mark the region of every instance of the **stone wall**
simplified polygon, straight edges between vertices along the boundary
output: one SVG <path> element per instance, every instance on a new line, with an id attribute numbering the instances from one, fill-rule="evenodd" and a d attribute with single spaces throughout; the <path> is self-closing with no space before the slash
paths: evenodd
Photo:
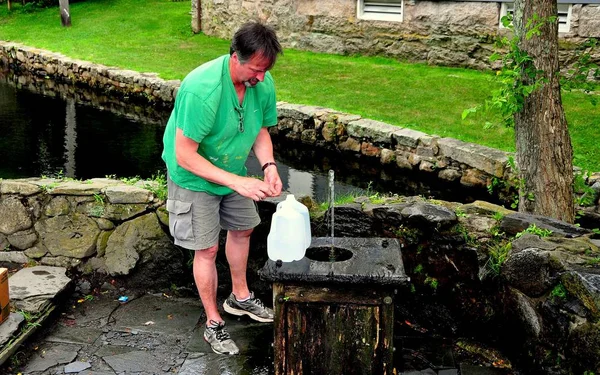
<path id="1" fill-rule="evenodd" d="M 375 201 L 365 196 L 335 207 L 335 233 L 337 237 L 396 237 L 402 248 L 402 262 L 411 281 L 411 290 L 400 290 L 399 309 L 418 327 L 426 327 L 449 337 L 472 337 L 506 351 L 521 366 L 549 369 L 555 374 L 581 373 L 585 370 L 598 370 L 600 349 L 599 323 L 600 317 L 600 242 L 591 231 L 549 218 L 516 213 L 502 207 L 479 201 L 468 204 L 427 200 L 421 197 L 391 196 Z M 191 272 L 185 261 L 191 257 L 174 245 L 168 234 L 168 214 L 160 197 L 164 188 L 153 182 L 105 179 L 77 180 L 32 178 L 0 181 L 0 263 L 37 264 L 66 267 L 70 272 L 99 276 L 102 280 L 120 278 L 127 287 L 145 290 L 160 290 L 190 284 Z M 250 285 L 260 291 L 269 291 L 271 285 L 256 279 L 266 260 L 266 242 L 270 218 L 282 197 L 259 202 L 258 207 L 263 223 L 253 232 L 248 273 Z M 312 208 L 311 231 L 315 237 L 326 237 L 329 232 L 328 217 L 318 210 L 309 198 L 304 203 Z M 533 225 L 540 230 L 550 230 L 553 237 L 542 239 L 533 234 L 517 235 Z M 502 262 L 492 255 L 500 248 L 506 249 L 506 261 L 493 267 L 494 262 Z M 227 284 L 229 278 L 225 267 L 218 267 L 222 284 Z"/>
<path id="2" fill-rule="evenodd" d="M 96 179 L 85 181 L 62 179 L 33 178 L 17 180 L 0 180 L 0 262 L 23 264 L 34 262 L 46 265 L 61 266 L 71 270 L 77 269 L 86 273 L 97 271 L 114 276 L 131 275 L 133 284 L 148 285 L 160 285 L 181 272 L 184 258 L 163 229 L 164 224 L 168 226 L 168 216 L 164 210 L 164 202 L 157 198 L 153 192 L 157 184 L 142 181 L 132 186 L 118 180 Z"/>
<path id="3" fill-rule="evenodd" d="M 278 106 L 279 119 L 277 127 L 270 128 L 274 139 L 280 138 L 308 146 L 332 150 L 341 154 L 351 153 L 373 161 L 400 174 L 410 171 L 429 177 L 435 176 L 443 184 L 458 184 L 463 187 L 486 190 L 493 180 L 507 180 L 513 178 L 509 165 L 510 153 L 475 144 L 467 143 L 451 138 L 442 138 L 406 128 L 399 127 L 326 108 L 299 105 L 280 102 Z M 178 80 L 164 81 L 152 74 L 134 72 L 71 59 L 62 55 L 12 43 L 0 42 L 0 63 L 13 71 L 28 71 L 34 73 L 31 78 L 14 78 L 17 86 L 35 88 L 46 85 L 49 79 L 70 84 L 71 90 L 77 92 L 84 88 L 106 94 L 105 98 L 120 98 L 126 103 L 133 101 L 145 101 L 146 106 L 171 107 L 180 84 Z M 581 216 L 591 221 L 600 222 L 600 211 L 597 194 L 600 190 L 600 172 L 592 174 L 586 182 L 596 190 L 592 206 L 579 208 Z M 508 204 L 514 198 L 514 191 L 507 189 L 493 192 Z M 42 87 L 41 92 L 52 91 Z M 80 100 L 89 100 L 84 95 Z"/>
<path id="4" fill-rule="evenodd" d="M 458 66 L 479 69 L 492 68 L 489 59 L 497 36 L 507 34 L 507 29 L 499 29 L 500 17 L 500 3 L 492 2 L 456 1 L 434 1 L 404 0 L 403 22 L 365 20 L 357 18 L 357 0 L 223 0 L 213 1 L 191 0 L 196 8 L 200 2 L 202 9 L 202 33 L 230 39 L 237 28 L 247 20 L 256 19 L 271 25 L 276 29 L 283 45 L 291 48 L 346 55 L 357 54 L 386 56 L 403 60 L 426 62 L 433 65 Z M 588 37 L 600 37 L 600 6 L 593 4 L 586 5 L 576 4 L 572 9 L 570 32 L 560 34 L 561 53 L 560 58 L 563 63 L 572 63 L 573 48 Z M 197 29 L 198 21 L 192 18 L 192 26 Z M 595 60 L 600 62 L 600 51 L 596 51 Z"/>

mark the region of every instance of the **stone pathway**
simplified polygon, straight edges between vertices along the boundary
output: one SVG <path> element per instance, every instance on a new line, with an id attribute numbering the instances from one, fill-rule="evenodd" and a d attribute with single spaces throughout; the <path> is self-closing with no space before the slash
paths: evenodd
<path id="1" fill-rule="evenodd" d="M 225 316 L 229 331 L 240 348 L 242 356 L 223 356 L 214 354 L 202 338 L 204 314 L 201 304 L 196 297 L 184 298 L 165 294 L 131 293 L 108 285 L 97 295 L 81 293 L 81 288 L 74 294 L 64 268 L 58 267 L 33 267 L 20 270 L 9 279 L 12 303 L 18 309 L 39 316 L 38 320 L 27 323 L 21 313 L 13 313 L 8 321 L 0 326 L 0 348 L 4 365 L 0 367 L 0 374 L 15 374 L 49 375 L 60 374 L 103 375 L 130 374 L 201 374 L 205 375 L 240 374 L 267 375 L 273 374 L 273 328 L 271 324 L 257 323 L 248 319 Z M 429 364 L 431 368 L 405 371 L 407 375 L 430 374 L 447 375 L 460 374 L 465 375 L 510 374 L 476 366 L 456 365 L 450 348 L 437 348 L 433 345 L 427 359 L 419 362 Z M 29 329 L 38 333 L 31 332 L 21 342 L 19 337 Z M 120 293 L 130 298 L 126 303 L 119 302 Z M 410 356 L 411 350 L 403 350 L 404 360 Z M 405 344 L 420 346 L 404 338 Z"/>

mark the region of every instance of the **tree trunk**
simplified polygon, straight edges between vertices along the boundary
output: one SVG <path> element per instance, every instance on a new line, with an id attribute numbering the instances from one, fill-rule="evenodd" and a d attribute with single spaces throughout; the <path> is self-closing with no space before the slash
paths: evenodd
<path id="1" fill-rule="evenodd" d="M 573 223 L 574 217 L 572 147 L 562 103 L 559 80 L 558 43 L 558 19 L 553 22 L 543 21 L 552 16 L 557 16 L 557 0 L 515 0 L 514 30 L 519 39 L 519 48 L 532 58 L 531 65 L 538 72 L 536 77 L 528 77 L 524 74 L 521 83 L 529 85 L 542 78 L 541 86 L 524 99 L 523 109 L 515 115 L 516 159 L 520 172 L 521 183 L 519 194 L 519 211 L 546 216 Z M 534 20 L 534 14 L 540 17 L 544 23 L 540 29 L 540 34 L 526 38 L 528 20 Z M 525 73 L 527 66 L 521 71 Z"/>
<path id="2" fill-rule="evenodd" d="M 59 0 L 60 13 L 61 17 L 61 22 L 62 26 L 66 27 L 70 27 L 71 25 L 71 19 L 69 5 L 69 0 Z"/>

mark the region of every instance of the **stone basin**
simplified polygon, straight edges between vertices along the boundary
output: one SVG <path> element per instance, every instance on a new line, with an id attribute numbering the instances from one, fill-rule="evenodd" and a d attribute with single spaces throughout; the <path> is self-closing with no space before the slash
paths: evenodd
<path id="1" fill-rule="evenodd" d="M 327 249 L 331 249 L 331 237 L 312 237 L 311 245 L 307 250 L 305 257 L 298 261 L 278 263 L 269 259 L 259 273 L 263 279 L 273 282 L 280 282 L 287 281 L 292 282 L 323 283 L 341 283 L 383 285 L 402 285 L 408 282 L 409 278 L 405 272 L 402 260 L 400 244 L 397 239 L 387 238 L 353 238 L 349 237 L 335 238 L 334 254 L 345 260 L 331 261 L 327 259 L 323 260 L 323 253 L 327 253 Z"/>

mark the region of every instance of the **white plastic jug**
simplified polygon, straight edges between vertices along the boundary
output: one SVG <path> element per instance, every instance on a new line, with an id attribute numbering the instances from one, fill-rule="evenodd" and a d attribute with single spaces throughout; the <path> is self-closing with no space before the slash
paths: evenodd
<path id="1" fill-rule="evenodd" d="M 272 217 L 270 232 L 267 238 L 267 251 L 269 259 L 275 261 L 280 260 L 286 262 L 303 259 L 306 250 L 310 245 L 311 240 L 310 225 L 308 210 L 302 203 L 296 201 L 294 195 L 288 195 L 285 201 L 280 202 L 277 206 L 277 210 Z"/>

